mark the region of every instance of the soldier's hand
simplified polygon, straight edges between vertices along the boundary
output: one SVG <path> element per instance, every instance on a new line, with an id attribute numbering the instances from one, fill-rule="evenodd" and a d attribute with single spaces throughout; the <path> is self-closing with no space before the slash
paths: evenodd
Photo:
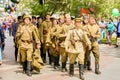
<path id="1" fill-rule="evenodd" d="M 92 35 L 93 38 L 96 38 L 96 35 Z"/>
<path id="2" fill-rule="evenodd" d="M 20 32 L 21 33 L 23 33 L 22 29 Z"/>
<path id="3" fill-rule="evenodd" d="M 41 43 L 44 43 L 43 39 L 42 41 L 41 39 Z"/>
<path id="4" fill-rule="evenodd" d="M 88 45 L 88 49 L 91 50 L 91 45 Z"/>
<path id="5" fill-rule="evenodd" d="M 40 45 L 37 45 L 37 49 L 41 48 L 40 47 Z"/>

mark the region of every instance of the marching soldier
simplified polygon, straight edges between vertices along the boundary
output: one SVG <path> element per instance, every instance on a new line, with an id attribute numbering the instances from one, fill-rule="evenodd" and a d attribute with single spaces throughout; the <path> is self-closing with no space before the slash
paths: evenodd
<path id="1" fill-rule="evenodd" d="M 22 66 L 23 64 L 23 72 L 27 74 L 28 76 L 32 76 L 31 71 L 32 61 L 33 47 L 34 47 L 33 44 L 33 40 L 34 40 L 36 44 L 36 48 L 40 49 L 38 48 L 40 48 L 40 44 L 39 35 L 37 29 L 38 28 L 31 23 L 31 18 L 28 16 L 24 16 L 23 19 L 24 22 L 20 24 L 17 30 L 15 38 L 17 38 L 15 40 L 17 41 L 19 52 L 21 56 Z M 27 66 L 26 64 L 27 62 Z"/>
<path id="2" fill-rule="evenodd" d="M 69 31 L 66 38 L 65 43 L 65 49 L 68 54 L 68 55 L 70 62 L 69 71 L 69 75 L 72 76 L 74 75 L 74 64 L 76 60 L 76 58 L 78 58 L 79 68 L 79 75 L 81 80 L 84 80 L 83 72 L 84 66 L 84 52 L 85 54 L 84 49 L 84 45 L 82 44 L 86 44 L 87 45 L 89 50 L 91 49 L 91 43 L 87 36 L 84 32 L 80 27 L 82 26 L 80 22 L 81 22 L 81 18 L 76 18 L 75 21 L 75 27 L 70 30 Z"/>
<path id="3" fill-rule="evenodd" d="M 43 59 L 43 29 L 42 22 L 43 24 L 42 17 L 38 17 L 37 19 L 38 21 L 37 25 L 39 36 L 41 43 L 40 53 Z"/>
<path id="4" fill-rule="evenodd" d="M 43 21 L 42 25 L 43 29 L 43 45 L 42 43 L 43 47 L 43 53 L 41 53 L 41 57 L 43 58 L 43 62 L 46 63 L 46 50 L 48 52 L 49 60 L 49 64 L 51 64 L 51 58 L 49 53 L 49 49 L 47 48 L 46 41 L 48 33 L 52 26 L 52 23 L 50 19 L 51 18 L 50 13 L 47 13 L 46 15 L 46 19 L 47 20 Z"/>
<path id="5" fill-rule="evenodd" d="M 89 55 L 88 59 L 86 59 L 87 55 L 90 51 L 89 51 L 87 46 L 85 44 L 84 46 L 85 54 L 84 67 L 86 69 L 90 71 L 92 70 L 91 65 L 91 57 Z M 89 32 L 87 28 L 87 26 L 89 23 L 89 18 L 86 16 L 84 17 L 83 26 L 81 27 L 83 31 L 85 31 L 88 37 L 90 36 L 88 36 Z M 90 39 L 90 38 L 89 37 L 89 39 Z"/>
<path id="6" fill-rule="evenodd" d="M 67 34 L 70 29 L 74 27 L 75 26 L 71 23 L 71 19 L 70 15 L 67 14 L 65 19 L 66 19 L 65 25 L 64 23 L 58 32 L 58 36 L 59 40 L 60 50 L 59 49 L 60 52 L 62 65 L 62 70 L 60 71 L 64 72 L 67 71 L 66 64 L 68 56 L 65 50 L 65 44 L 64 46 L 65 42 L 65 39 Z"/>
<path id="7" fill-rule="evenodd" d="M 46 41 L 49 45 L 49 50 L 52 60 L 54 63 L 54 69 L 56 69 L 59 65 L 59 46 L 58 42 L 57 33 L 60 28 L 60 27 L 57 22 L 57 19 L 53 19 L 53 24 L 51 25 L 53 25 L 50 32 L 47 37 L 47 41 Z M 49 39 L 48 40 L 48 38 L 49 38 Z"/>
<path id="8" fill-rule="evenodd" d="M 91 43 L 91 47 L 92 47 L 90 52 L 87 53 L 86 56 L 87 61 L 91 52 L 92 52 L 95 58 L 95 72 L 96 74 L 100 74 L 101 72 L 99 70 L 99 55 L 100 57 L 99 48 L 98 41 L 97 41 L 100 36 L 99 27 L 100 26 L 96 25 L 95 17 L 91 15 L 89 19 L 89 25 L 87 25 L 88 35 L 88 36 L 90 39 Z"/>

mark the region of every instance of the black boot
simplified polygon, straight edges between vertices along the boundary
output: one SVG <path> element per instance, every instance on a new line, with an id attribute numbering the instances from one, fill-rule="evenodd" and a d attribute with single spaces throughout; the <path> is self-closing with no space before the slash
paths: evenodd
<path id="1" fill-rule="evenodd" d="M 91 71 L 92 70 L 91 65 L 91 59 L 89 58 L 87 62 L 87 70 Z"/>
<path id="2" fill-rule="evenodd" d="M 83 73 L 84 65 L 83 64 L 79 64 L 79 75 L 81 80 L 85 80 L 84 75 L 83 77 Z"/>
<path id="3" fill-rule="evenodd" d="M 26 61 L 22 63 L 23 69 L 23 74 L 27 73 L 26 72 L 27 62 Z"/>
<path id="4" fill-rule="evenodd" d="M 69 75 L 72 77 L 74 74 L 74 64 L 70 64 L 69 69 Z"/>
<path id="5" fill-rule="evenodd" d="M 99 64 L 95 64 L 95 73 L 97 74 L 101 74 L 101 72 L 99 70 Z"/>
<path id="6" fill-rule="evenodd" d="M 26 73 L 28 76 L 32 76 L 31 70 L 32 62 L 28 61 L 27 61 L 27 69 Z"/>
<path id="7" fill-rule="evenodd" d="M 54 56 L 54 69 L 57 69 L 58 65 L 57 67 L 57 59 L 56 61 L 57 57 Z"/>
<path id="8" fill-rule="evenodd" d="M 63 64 L 62 62 L 62 72 L 67 72 L 66 63 L 65 61 Z"/>
<path id="9" fill-rule="evenodd" d="M 117 45 L 113 48 L 118 48 L 118 45 Z"/>
<path id="10" fill-rule="evenodd" d="M 60 66 L 59 62 L 60 58 L 59 60 L 60 56 L 58 54 L 56 61 L 57 59 L 57 66 Z"/>

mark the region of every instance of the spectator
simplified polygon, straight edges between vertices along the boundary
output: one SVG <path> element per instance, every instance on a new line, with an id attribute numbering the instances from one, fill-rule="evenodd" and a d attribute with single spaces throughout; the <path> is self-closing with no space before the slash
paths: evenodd
<path id="1" fill-rule="evenodd" d="M 17 61 L 17 59 L 18 49 L 15 41 L 15 37 L 18 25 L 20 25 L 23 21 L 22 16 L 18 16 L 17 20 L 18 18 L 18 22 L 14 23 L 12 27 L 13 27 L 12 34 L 13 38 L 14 37 L 15 49 L 15 61 Z"/>
<path id="2" fill-rule="evenodd" d="M 115 29 L 115 26 L 112 19 L 110 18 L 108 23 L 107 30 L 107 35 L 108 43 L 111 47 L 112 41 L 112 35 Z"/>
<path id="3" fill-rule="evenodd" d="M 9 36 L 11 36 L 12 32 L 12 21 L 11 19 L 8 23 L 8 24 Z"/>
<path id="4" fill-rule="evenodd" d="M 116 30 L 117 38 L 120 38 L 120 18 L 119 21 L 116 27 Z M 118 46 L 117 42 L 115 48 L 119 47 Z"/>
<path id="5" fill-rule="evenodd" d="M 4 34 L 2 27 L 0 25 L 0 66 L 2 63 L 2 46 L 4 42 L 5 37 Z"/>
<path id="6" fill-rule="evenodd" d="M 100 43 L 102 39 L 106 37 L 106 30 L 107 24 L 105 20 L 104 21 L 104 17 L 102 17 L 100 22 L 99 23 L 101 35 L 100 39 L 97 41 Z"/>

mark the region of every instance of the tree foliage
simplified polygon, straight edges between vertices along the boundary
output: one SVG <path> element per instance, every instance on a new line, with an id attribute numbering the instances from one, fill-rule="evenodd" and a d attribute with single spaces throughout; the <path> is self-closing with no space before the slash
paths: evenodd
<path id="1" fill-rule="evenodd" d="M 79 13 L 80 8 L 94 8 L 94 10 L 93 14 L 94 14 L 99 17 L 103 16 L 110 17 L 111 15 L 112 9 L 114 8 L 118 8 L 120 11 L 120 1 L 118 0 L 45 0 L 44 4 L 43 5 L 39 4 L 39 0 L 20 0 L 22 1 L 18 4 L 24 4 L 23 10 L 25 8 L 30 9 L 31 14 L 36 15 L 45 15 L 46 12 L 53 12 L 51 13 L 60 12 L 64 12 L 71 13 L 71 15 L 73 15 L 77 16 Z"/>

